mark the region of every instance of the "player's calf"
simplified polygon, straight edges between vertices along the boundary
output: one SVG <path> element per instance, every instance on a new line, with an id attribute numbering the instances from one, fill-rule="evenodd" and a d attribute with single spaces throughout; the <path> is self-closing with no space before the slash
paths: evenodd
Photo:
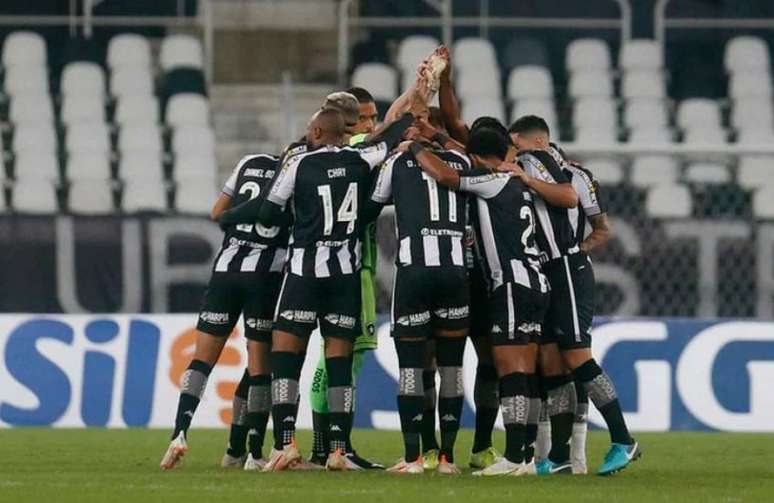
<path id="1" fill-rule="evenodd" d="M 395 339 L 395 344 L 398 356 L 399 370 L 399 386 L 397 400 L 402 432 L 404 441 L 404 462 L 412 463 L 420 459 L 420 430 L 423 418 L 424 400 L 424 393 L 422 376 L 424 364 L 425 340 L 417 340 Z"/>
<path id="2" fill-rule="evenodd" d="M 463 333 L 456 337 L 440 337 L 436 339 L 436 349 L 439 373 L 441 377 L 440 382 L 440 389 L 438 405 L 440 422 L 441 438 L 440 458 L 449 463 L 454 463 L 454 448 L 460 425 L 460 421 L 464 399 L 464 390 L 462 364 L 466 340 Z"/>

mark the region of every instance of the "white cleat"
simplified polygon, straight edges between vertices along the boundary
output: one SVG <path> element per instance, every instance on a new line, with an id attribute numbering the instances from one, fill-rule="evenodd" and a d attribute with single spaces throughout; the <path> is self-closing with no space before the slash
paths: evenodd
<path id="1" fill-rule="evenodd" d="M 524 462 L 524 469 L 525 475 L 537 475 L 537 471 L 534 459 L 533 457 L 533 460 L 528 463 Z"/>
<path id="2" fill-rule="evenodd" d="M 326 469 L 330 471 L 340 471 L 359 470 L 363 470 L 363 468 L 354 463 L 350 458 L 339 449 L 335 449 L 337 450 L 329 454 L 326 464 Z"/>
<path id="3" fill-rule="evenodd" d="M 438 465 L 436 469 L 437 473 L 444 475 L 458 475 L 462 473 L 457 466 L 453 463 L 448 462 L 445 455 L 441 455 Z"/>
<path id="4" fill-rule="evenodd" d="M 165 454 L 161 461 L 160 466 L 163 470 L 168 470 L 173 468 L 179 464 L 188 449 L 184 432 L 181 431 L 176 438 L 171 441 Z"/>
<path id="5" fill-rule="evenodd" d="M 403 459 L 399 460 L 397 464 L 387 469 L 386 471 L 391 473 L 406 474 L 422 474 L 424 471 L 423 461 L 421 455 L 418 459 L 413 462 L 407 462 Z"/>
<path id="6" fill-rule="evenodd" d="M 496 463 L 482 470 L 473 472 L 473 476 L 522 476 L 527 474 L 524 463 L 515 463 L 511 462 L 504 457 L 501 457 Z"/>
<path id="7" fill-rule="evenodd" d="M 248 471 L 262 471 L 268 463 L 268 460 L 264 458 L 259 458 L 257 459 L 252 456 L 252 454 L 248 454 L 244 462 L 243 466 L 243 470 Z"/>
<path id="8" fill-rule="evenodd" d="M 232 456 L 225 452 L 221 462 L 221 467 L 226 468 L 240 468 L 244 466 L 247 456 L 247 454 L 237 457 Z"/>
<path id="9" fill-rule="evenodd" d="M 583 422 L 584 423 L 574 423 L 572 433 L 570 445 L 570 450 L 571 454 L 570 458 L 572 466 L 572 473 L 576 475 L 583 474 L 584 476 L 588 472 L 587 468 L 585 448 L 586 448 L 587 427 L 587 423 Z"/>
<path id="10" fill-rule="evenodd" d="M 295 442 L 287 445 L 281 450 L 272 449 L 269 459 L 262 471 L 267 472 L 286 470 L 292 464 L 301 460 L 301 455 L 296 446 Z"/>

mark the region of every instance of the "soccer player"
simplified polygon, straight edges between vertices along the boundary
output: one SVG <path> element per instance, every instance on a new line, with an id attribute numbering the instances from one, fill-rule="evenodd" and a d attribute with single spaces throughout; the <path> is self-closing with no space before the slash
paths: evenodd
<path id="1" fill-rule="evenodd" d="M 550 305 L 546 317 L 546 332 L 540 345 L 540 366 L 548 398 L 548 413 L 551 419 L 551 450 L 547 458 L 538 463 L 538 474 L 571 473 L 570 443 L 575 415 L 577 398 L 574 381 L 580 382 L 589 397 L 604 417 L 610 433 L 612 444 L 598 473 L 604 476 L 620 470 L 641 455 L 639 445 L 629 434 L 615 390 L 614 384 L 592 357 L 590 328 L 592 323 L 594 304 L 594 276 L 587 253 L 581 251 L 574 226 L 578 211 L 569 203 L 570 193 L 561 195 L 561 186 L 572 187 L 564 172 L 542 170 L 527 163 L 518 175 L 526 180 L 535 179 L 542 180 L 541 187 L 530 186 L 543 196 L 535 201 L 540 231 L 538 235 L 539 246 L 547 257 L 543 267 L 552 289 Z M 512 139 L 519 151 L 530 149 L 546 152 L 559 162 L 564 162 L 558 151 L 550 146 L 550 131 L 544 120 L 535 116 L 526 116 L 517 120 L 510 128 Z M 545 181 L 554 188 L 546 190 Z M 571 193 L 577 198 L 574 188 Z"/>
<path id="2" fill-rule="evenodd" d="M 193 358 L 183 376 L 172 440 L 161 462 L 162 469 L 170 469 L 177 465 L 187 450 L 187 432 L 207 383 L 208 377 L 240 315 L 244 313 L 244 332 L 247 339 L 248 369 L 237 390 L 228 450 L 222 462 L 224 466 L 243 466 L 247 469 L 258 469 L 263 463 L 261 452 L 271 402 L 268 360 L 273 314 L 279 291 L 289 234 L 288 228 L 289 218 L 284 212 L 274 226 L 268 227 L 250 223 L 227 228 L 221 248 L 216 257 L 211 277 L 199 316 L 196 345 Z M 212 210 L 212 219 L 218 221 L 227 208 L 256 198 L 267 189 L 277 169 L 277 157 L 260 154 L 244 157 L 237 165 L 225 184 Z M 250 433 L 250 454 L 245 454 L 245 439 L 249 429 Z"/>
<path id="3" fill-rule="evenodd" d="M 382 132 L 383 141 L 367 148 L 342 147 L 345 131 L 344 118 L 338 110 L 329 108 L 319 111 L 310 122 L 307 132 L 307 141 L 310 147 L 306 152 L 287 159 L 265 201 L 246 203 L 225 213 L 221 218 L 231 224 L 257 220 L 264 225 L 272 225 L 290 202 L 295 217 L 288 270 L 285 274 L 275 316 L 271 357 L 274 437 L 275 445 L 264 471 L 280 471 L 301 459 L 295 440 L 296 402 L 303 356 L 309 336 L 317 324 L 325 341 L 326 371 L 328 376 L 329 454 L 326 466 L 331 470 L 361 469 L 345 455 L 352 407 L 352 350 L 354 338 L 360 333 L 361 292 L 359 275 L 362 225 L 358 207 L 367 188 L 371 169 L 383 161 L 414 118 L 410 112 Z M 422 97 L 418 92 L 412 111 L 422 103 Z"/>
<path id="4" fill-rule="evenodd" d="M 454 451 L 464 399 L 462 366 L 469 315 L 469 297 L 467 273 L 464 256 L 466 209 L 465 199 L 446 187 L 440 186 L 420 169 L 414 152 L 427 148 L 457 170 L 467 170 L 470 162 L 465 156 L 450 150 L 434 150 L 429 142 L 412 143 L 412 151 L 397 152 L 388 159 L 379 173 L 371 199 L 378 205 L 394 203 L 398 250 L 392 297 L 391 330 L 398 356 L 400 379 L 397 399 L 405 450 L 404 458 L 387 471 L 398 473 L 416 474 L 425 471 L 420 446 L 425 413 L 435 414 L 435 406 L 428 412 L 424 387 L 428 340 L 434 338 L 435 357 L 441 378 L 438 402 L 441 436 L 441 444 L 435 468 L 440 474 L 460 474 L 454 462 Z M 430 375 L 434 381 L 434 370 Z"/>
<path id="5" fill-rule="evenodd" d="M 535 245 L 535 221 L 531 194 L 527 186 L 518 178 L 506 173 L 494 172 L 486 168 L 476 168 L 469 171 L 457 171 L 426 149 L 413 143 L 411 148 L 424 171 L 442 185 L 477 195 L 474 206 L 474 225 L 480 245 L 483 249 L 484 263 L 490 283 L 489 305 L 490 319 L 490 333 L 494 363 L 499 377 L 500 403 L 506 430 L 506 447 L 504 457 L 473 475 L 523 475 L 534 472 L 534 465 L 525 463 L 527 417 L 532 402 L 529 383 L 534 377 L 537 354 L 537 345 L 548 294 L 547 282 L 540 269 L 539 253 Z M 478 128 L 468 138 L 467 152 L 484 162 L 498 164 L 503 162 L 508 151 L 508 138 L 496 129 Z"/>

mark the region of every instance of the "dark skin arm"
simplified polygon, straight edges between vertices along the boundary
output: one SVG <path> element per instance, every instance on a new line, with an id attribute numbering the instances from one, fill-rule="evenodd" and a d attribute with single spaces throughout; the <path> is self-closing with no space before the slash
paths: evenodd
<path id="1" fill-rule="evenodd" d="M 530 188 L 543 198 L 548 203 L 554 206 L 565 208 L 575 208 L 578 204 L 578 195 L 570 183 L 550 183 L 542 181 L 527 175 L 521 167 L 515 163 L 503 163 L 498 166 L 498 170 L 513 173 L 513 175 L 519 178 Z"/>
<path id="2" fill-rule="evenodd" d="M 465 154 L 465 146 L 461 143 L 447 135 L 439 131 L 427 122 L 423 120 L 418 120 L 416 124 L 418 128 L 420 136 L 428 140 L 438 140 L 437 143 L 447 150 L 453 150 Z"/>
<path id="3" fill-rule="evenodd" d="M 580 250 L 587 253 L 593 250 L 604 246 L 611 237 L 611 228 L 609 220 L 606 213 L 602 213 L 588 218 L 593 230 L 580 245 Z"/>
<path id="4" fill-rule="evenodd" d="M 442 117 L 450 136 L 462 144 L 467 144 L 469 133 L 467 126 L 461 117 L 460 107 L 454 91 L 451 79 L 451 60 L 448 48 L 441 46 L 437 51 L 446 61 L 446 67 L 440 77 L 439 96 L 439 103 Z"/>
<path id="5" fill-rule="evenodd" d="M 439 158 L 430 151 L 425 148 L 415 153 L 415 157 L 420 164 L 421 169 L 443 186 L 456 190 L 459 188 L 459 173 L 454 169 L 447 165 L 443 160 Z M 401 145 L 401 149 L 406 150 L 412 142 L 405 142 Z"/>

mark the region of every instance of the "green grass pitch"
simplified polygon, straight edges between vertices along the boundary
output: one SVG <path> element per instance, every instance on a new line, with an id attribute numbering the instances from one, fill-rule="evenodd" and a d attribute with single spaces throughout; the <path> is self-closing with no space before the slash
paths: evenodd
<path id="1" fill-rule="evenodd" d="M 404 476 L 373 472 L 363 473 L 289 472 L 275 474 L 247 473 L 240 470 L 223 470 L 218 465 L 228 436 L 225 430 L 192 430 L 189 435 L 189 452 L 181 466 L 167 473 L 157 467 L 169 439 L 167 430 L 102 430 L 0 429 L 0 502 L 163 502 L 286 502 L 357 501 L 361 503 L 416 503 L 449 500 L 484 502 L 492 501 L 575 502 L 774 502 L 774 438 L 770 435 L 693 433 L 638 434 L 644 453 L 643 458 L 618 475 L 605 478 L 594 476 L 570 476 L 474 479 L 466 468 L 463 476 L 445 477 L 430 472 L 420 476 Z M 363 454 L 388 464 L 401 456 L 402 444 L 399 432 L 361 431 L 354 432 L 355 443 Z M 588 454 L 590 469 L 597 469 L 609 441 L 605 432 L 590 433 Z M 472 432 L 461 431 L 457 449 L 457 463 L 466 465 Z M 308 451 L 310 433 L 300 432 L 299 446 Z M 502 446 L 502 434 L 496 434 L 495 445 Z"/>

